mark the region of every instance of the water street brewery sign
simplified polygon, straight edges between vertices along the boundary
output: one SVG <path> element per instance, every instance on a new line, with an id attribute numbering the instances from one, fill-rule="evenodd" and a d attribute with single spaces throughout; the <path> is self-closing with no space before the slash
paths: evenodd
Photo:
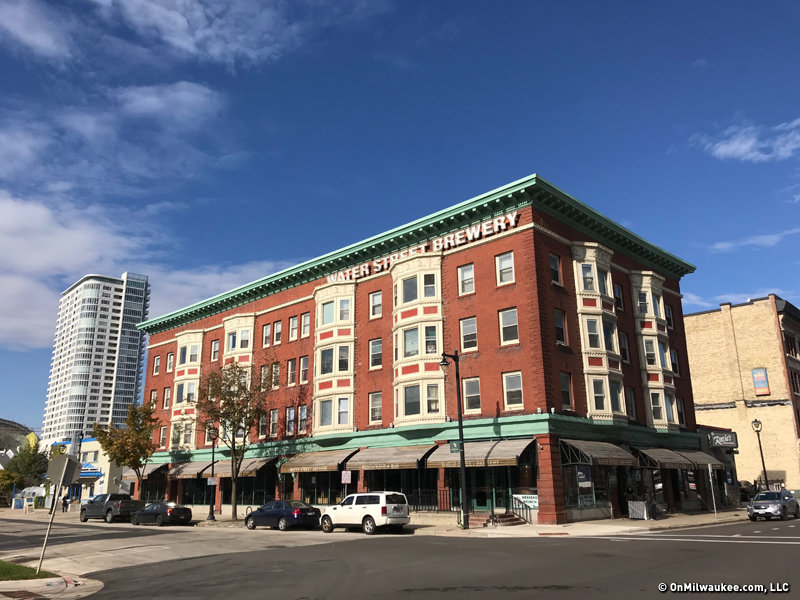
<path id="1" fill-rule="evenodd" d="M 724 431 L 713 431 L 708 434 L 710 446 L 713 447 L 738 448 L 738 441 L 736 432 Z"/>

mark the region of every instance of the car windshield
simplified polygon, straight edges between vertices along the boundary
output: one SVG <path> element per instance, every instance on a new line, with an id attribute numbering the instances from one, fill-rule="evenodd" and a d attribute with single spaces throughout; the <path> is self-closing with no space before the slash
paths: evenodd
<path id="1" fill-rule="evenodd" d="M 294 501 L 289 501 L 288 504 L 293 508 L 311 508 L 311 506 L 303 501 L 293 500 Z"/>
<path id="2" fill-rule="evenodd" d="M 780 494 L 776 492 L 763 492 L 756 495 L 754 499 L 756 501 L 776 501 L 780 500 Z"/>
<path id="3" fill-rule="evenodd" d="M 404 495 L 400 494 L 386 494 L 386 504 L 406 504 L 406 499 Z"/>

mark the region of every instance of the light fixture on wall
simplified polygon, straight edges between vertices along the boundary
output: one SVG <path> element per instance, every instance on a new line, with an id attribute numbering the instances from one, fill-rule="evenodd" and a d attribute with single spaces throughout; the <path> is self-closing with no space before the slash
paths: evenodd
<path id="1" fill-rule="evenodd" d="M 538 407 L 537 410 L 537 414 L 542 414 L 542 410 L 541 407 Z"/>

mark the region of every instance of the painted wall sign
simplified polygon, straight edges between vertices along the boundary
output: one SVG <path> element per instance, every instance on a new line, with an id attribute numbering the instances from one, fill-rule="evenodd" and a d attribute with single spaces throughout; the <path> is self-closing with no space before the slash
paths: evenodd
<path id="1" fill-rule="evenodd" d="M 736 432 L 724 432 L 720 431 L 718 432 L 711 432 L 708 434 L 709 438 L 710 447 L 719 447 L 738 448 L 738 440 Z"/>
<path id="2" fill-rule="evenodd" d="M 757 368 L 752 370 L 752 375 L 755 393 L 756 396 L 769 395 L 770 391 L 766 368 Z"/>
<path id="3" fill-rule="evenodd" d="M 350 281 L 388 270 L 395 262 L 420 254 L 424 254 L 428 252 L 440 252 L 483 239 L 507 230 L 516 226 L 519 218 L 518 210 L 509 213 L 434 239 L 390 255 L 379 258 L 327 276 L 328 283 Z"/>

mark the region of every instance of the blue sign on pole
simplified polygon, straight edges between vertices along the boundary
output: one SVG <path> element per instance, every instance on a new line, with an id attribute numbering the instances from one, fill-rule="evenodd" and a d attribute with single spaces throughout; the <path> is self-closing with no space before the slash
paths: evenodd
<path id="1" fill-rule="evenodd" d="M 460 451 L 460 445 L 459 441 L 451 441 L 450 444 L 450 452 L 453 453 L 459 453 Z"/>

